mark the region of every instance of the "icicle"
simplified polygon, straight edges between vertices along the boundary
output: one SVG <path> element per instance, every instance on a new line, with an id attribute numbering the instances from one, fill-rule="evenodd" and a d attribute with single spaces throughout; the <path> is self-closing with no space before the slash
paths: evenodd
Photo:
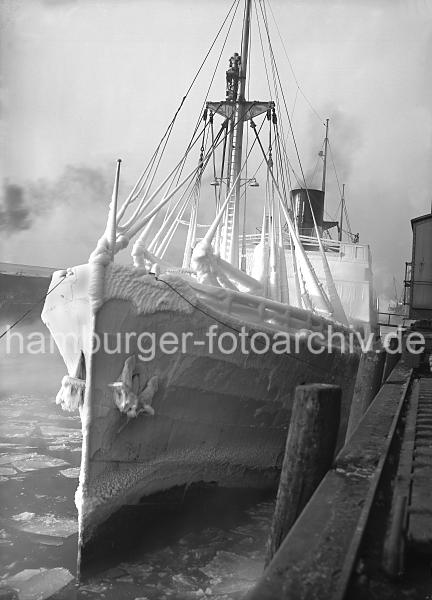
<path id="1" fill-rule="evenodd" d="M 279 256 L 280 290 L 280 301 L 284 303 L 289 304 L 289 289 L 287 273 L 287 268 L 285 252 L 283 244 L 278 247 Z"/>
<path id="2" fill-rule="evenodd" d="M 85 386 L 85 381 L 76 377 L 68 376 L 64 376 L 62 380 L 61 387 L 56 397 L 56 404 L 60 405 L 63 410 L 70 412 L 77 410 L 82 404 L 84 400 Z"/>
<path id="3" fill-rule="evenodd" d="M 269 228 L 269 236 L 270 240 L 269 247 L 269 258 L 268 279 L 269 295 L 273 300 L 280 301 L 280 285 L 279 276 L 280 272 L 279 255 L 279 249 L 276 242 L 273 203 L 272 199 Z"/>
<path id="4" fill-rule="evenodd" d="M 288 276 L 286 258 L 284 246 L 283 234 L 282 227 L 281 214 L 279 205 L 277 205 L 278 221 L 278 242 L 279 264 L 279 273 L 280 295 L 280 301 L 289 304 L 289 293 Z"/>
<path id="5" fill-rule="evenodd" d="M 267 204 L 267 198 L 264 204 L 262 221 L 261 236 L 260 241 L 254 249 L 251 273 L 251 276 L 262 284 L 264 297 L 268 297 L 268 277 L 269 255 L 269 250 L 268 243 L 266 239 L 267 216 L 266 212 Z"/>
<path id="6" fill-rule="evenodd" d="M 263 288 L 263 294 L 266 298 L 268 295 L 268 279 L 269 257 L 269 248 L 267 242 L 262 240 L 254 247 L 253 258 L 253 264 L 251 272 L 251 276 L 262 284 Z"/>

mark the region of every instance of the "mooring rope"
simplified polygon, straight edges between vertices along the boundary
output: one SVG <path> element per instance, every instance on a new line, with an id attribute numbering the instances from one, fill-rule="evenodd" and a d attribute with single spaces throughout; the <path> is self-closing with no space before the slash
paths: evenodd
<path id="1" fill-rule="evenodd" d="M 11 330 L 23 320 L 24 320 L 26 316 L 30 314 L 37 306 L 45 300 L 48 295 L 52 292 L 65 280 L 66 274 L 65 274 L 56 285 L 47 292 L 44 296 L 34 303 L 32 307 L 28 310 L 16 321 L 11 325 L 0 335 L 0 340 Z"/>

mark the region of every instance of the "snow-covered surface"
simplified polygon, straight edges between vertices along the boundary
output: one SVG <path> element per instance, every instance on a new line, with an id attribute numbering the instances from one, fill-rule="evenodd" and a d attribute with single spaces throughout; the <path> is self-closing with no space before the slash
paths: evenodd
<path id="1" fill-rule="evenodd" d="M 179 293 L 175 293 L 165 284 L 157 280 L 155 276 L 147 273 L 144 269 L 139 269 L 114 263 L 107 267 L 103 298 L 105 302 L 113 298 L 127 300 L 133 304 L 138 314 L 146 314 L 164 311 L 173 311 L 190 315 L 194 308 L 187 302 L 195 299 L 190 287 L 181 276 L 173 274 L 165 274 L 162 278 L 175 286 Z"/>

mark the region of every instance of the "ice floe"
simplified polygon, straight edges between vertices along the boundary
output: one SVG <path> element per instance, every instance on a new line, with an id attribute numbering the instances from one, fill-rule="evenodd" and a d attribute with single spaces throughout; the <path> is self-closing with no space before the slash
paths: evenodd
<path id="1" fill-rule="evenodd" d="M 79 476 L 80 471 L 80 467 L 71 467 L 71 468 L 60 470 L 60 472 L 64 477 L 69 478 L 78 478 Z"/>
<path id="2" fill-rule="evenodd" d="M 23 512 L 12 517 L 12 519 L 15 523 L 15 527 L 21 531 L 28 533 L 60 538 L 65 538 L 76 533 L 78 529 L 77 521 L 74 519 L 57 517 L 51 514 L 41 515 L 35 515 L 35 513 L 27 512 Z"/>
<path id="3" fill-rule="evenodd" d="M 261 573 L 263 569 L 263 562 L 262 557 L 254 557 L 253 555 L 243 556 L 231 552 L 223 551 L 218 551 L 212 561 L 200 569 L 204 573 L 210 578 L 210 585 L 214 593 L 230 594 L 234 593 L 245 592 L 254 584 L 257 578 L 257 574 Z"/>
<path id="4" fill-rule="evenodd" d="M 0 467 L 0 476 L 7 476 L 14 475 L 16 474 L 16 470 L 14 468 L 8 467 Z"/>
<path id="5" fill-rule="evenodd" d="M 61 567 L 50 569 L 43 568 L 37 569 L 26 569 L 7 579 L 3 584 L 17 591 L 19 600 L 45 600 L 69 584 L 74 578 L 70 572 L 66 569 Z"/>
<path id="6" fill-rule="evenodd" d="M 13 543 L 10 538 L 6 531 L 3 529 L 1 529 L 0 532 L 0 545 L 4 546 L 8 546 L 13 545 Z"/>
<path id="7" fill-rule="evenodd" d="M 7 461 L 0 462 L 0 464 L 10 464 L 15 468 L 22 472 L 32 471 L 47 468 L 68 466 L 70 464 L 63 460 L 64 459 L 54 458 L 49 456 L 36 453 L 30 453 L 28 454 L 21 454 L 11 455 L 7 457 Z"/>

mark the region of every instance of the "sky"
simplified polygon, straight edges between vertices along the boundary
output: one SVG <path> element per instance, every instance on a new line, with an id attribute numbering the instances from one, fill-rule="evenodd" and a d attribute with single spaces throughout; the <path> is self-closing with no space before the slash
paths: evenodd
<path id="1" fill-rule="evenodd" d="M 110 194 L 98 183 L 101 173 L 113 176 L 116 158 L 122 157 L 122 192 L 138 177 L 186 91 L 232 2 L 227 0 L 0 0 L 1 150 L 0 176 L 3 182 L 27 189 L 23 209 L 28 211 L 23 228 L 0 226 L 0 261 L 64 267 L 86 261 L 103 228 Z M 360 241 L 371 245 L 377 292 L 392 297 L 394 276 L 400 295 L 404 264 L 411 257 L 411 218 L 430 212 L 432 196 L 432 0 L 270 0 L 268 9 L 278 63 L 305 172 L 312 172 L 324 135 L 323 121 L 329 117 L 332 155 L 328 171 L 327 212 L 334 219 L 339 200 L 333 160 L 340 184 L 346 183 L 346 198 L 352 230 L 360 233 Z M 221 45 L 216 46 L 184 105 L 168 158 L 175 161 L 194 124 Z M 251 56 L 250 98 L 267 100 L 268 94 L 260 55 L 256 25 L 252 25 L 252 43 L 258 43 Z M 224 95 L 224 73 L 229 56 L 239 49 L 238 33 L 230 35 L 209 99 L 220 100 Z M 86 187 L 75 183 L 81 176 L 92 180 L 92 194 L 86 198 Z M 50 203 L 44 198 L 41 189 L 49 189 Z M 285 45 L 280 43 L 275 21 Z"/>

